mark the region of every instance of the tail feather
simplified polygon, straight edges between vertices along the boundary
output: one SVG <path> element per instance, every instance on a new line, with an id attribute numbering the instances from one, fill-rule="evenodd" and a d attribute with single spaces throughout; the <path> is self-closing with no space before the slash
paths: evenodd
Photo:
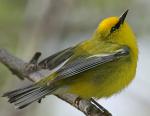
<path id="1" fill-rule="evenodd" d="M 20 89 L 18 89 L 8 92 L 4 93 L 2 97 L 11 97 L 16 96 L 16 93 L 18 95 L 23 93 L 26 92 L 33 90 L 35 87 L 35 89 L 38 88 L 33 86 L 35 85 L 31 85 Z"/>
<path id="2" fill-rule="evenodd" d="M 46 95 L 51 93 L 49 92 L 51 91 L 45 90 L 44 93 L 40 93 L 34 96 L 36 97 L 32 98 L 34 97 L 21 101 L 13 103 L 17 106 L 17 108 L 21 109 L 27 106 L 35 101 L 36 101 L 44 97 L 45 95 L 46 93 Z"/>
<path id="3" fill-rule="evenodd" d="M 23 102 L 27 101 L 31 99 L 32 99 L 33 96 L 37 96 L 41 93 L 43 92 L 44 88 L 42 89 L 40 89 L 26 94 L 21 95 L 12 101 L 17 104 Z M 45 89 L 45 90 L 46 90 L 47 89 Z"/>
<path id="4" fill-rule="evenodd" d="M 19 89 L 9 92 L 5 93 L 3 96 L 3 97 L 7 97 L 9 98 L 8 102 L 12 103 L 17 107 L 15 108 L 21 109 L 29 105 L 35 101 L 37 101 L 41 99 L 47 95 L 52 93 L 52 92 L 56 90 L 56 88 L 55 87 L 45 86 L 38 86 L 37 84 L 33 84 L 35 85 L 32 85 Z"/>
<path id="5" fill-rule="evenodd" d="M 39 91 L 40 92 L 40 88 L 39 89 L 37 88 L 37 89 L 33 89 L 32 91 L 28 91 L 27 93 L 25 93 L 24 94 L 22 93 L 22 94 L 19 94 L 11 97 L 11 99 L 9 99 L 9 101 L 10 103 L 16 102 L 17 101 L 21 99 L 27 98 L 28 96 L 32 96 L 33 93 L 37 93 Z M 38 89 L 38 90 L 37 89 Z"/>

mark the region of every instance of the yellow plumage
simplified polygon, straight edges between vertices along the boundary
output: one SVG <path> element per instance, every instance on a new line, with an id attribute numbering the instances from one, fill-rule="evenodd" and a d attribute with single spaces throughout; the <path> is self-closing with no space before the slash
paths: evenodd
<path id="1" fill-rule="evenodd" d="M 19 101 L 18 108 L 22 108 L 28 105 L 34 101 L 42 98 L 47 95 L 52 94 L 56 94 L 67 93 L 76 94 L 83 98 L 89 99 L 92 97 L 100 98 L 104 97 L 108 97 L 120 91 L 128 85 L 133 79 L 135 75 L 138 57 L 138 49 L 136 39 L 134 34 L 132 30 L 127 23 L 124 21 L 128 11 L 127 11 L 120 17 L 112 17 L 104 19 L 99 25 L 92 37 L 88 40 L 84 41 L 80 43 L 75 46 L 68 48 L 49 57 L 39 63 L 41 67 L 46 64 L 45 68 L 52 69 L 56 67 L 60 64 L 64 63 L 62 67 L 47 77 L 43 79 L 39 82 L 23 89 L 7 93 L 3 96 L 8 96 L 11 102 L 15 104 Z M 27 98 L 24 102 L 20 100 Z"/>
<path id="2" fill-rule="evenodd" d="M 85 72 L 78 75 L 75 75 L 76 80 L 70 81 L 66 84 L 68 87 L 68 91 L 65 91 L 71 93 L 76 94 L 87 99 L 93 97 L 99 98 L 104 97 L 108 97 L 115 93 L 119 92 L 120 91 L 130 83 L 133 79 L 135 75 L 137 63 L 138 55 L 138 51 L 136 39 L 134 35 L 134 34 L 129 26 L 126 22 L 120 27 L 120 30 L 118 30 L 110 36 L 108 38 L 107 35 L 109 34 L 109 30 L 116 24 L 119 19 L 118 17 L 112 17 L 105 19 L 102 21 L 91 39 L 84 42 L 79 45 L 75 53 L 78 54 L 73 56 L 75 57 L 81 55 L 91 55 L 108 53 L 116 51 L 121 46 L 125 45 L 129 46 L 130 50 L 131 50 L 130 55 L 119 60 L 107 63 Z"/>

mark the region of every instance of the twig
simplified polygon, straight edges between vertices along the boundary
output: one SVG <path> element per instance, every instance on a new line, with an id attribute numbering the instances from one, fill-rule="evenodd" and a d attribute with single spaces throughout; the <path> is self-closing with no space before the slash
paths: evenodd
<path id="1" fill-rule="evenodd" d="M 4 49 L 0 49 L 0 62 L 4 64 L 6 67 L 10 69 L 10 71 L 22 80 L 26 78 L 33 82 L 36 82 L 40 80 L 43 76 L 39 71 L 34 70 L 37 68 L 33 68 L 33 70 L 28 70 L 30 66 L 30 64 L 36 64 L 41 54 L 40 53 L 36 53 L 30 61 L 31 62 L 27 63 L 20 59 L 12 55 L 5 50 Z M 79 96 L 74 95 L 70 94 L 62 94 L 60 95 L 55 95 L 58 97 L 63 100 L 67 102 L 71 105 L 73 106 L 82 112 L 87 116 L 111 116 L 111 114 L 105 109 L 102 106 L 98 105 L 98 103 L 94 101 L 94 102 L 90 100 L 87 100 L 80 98 L 78 102 L 76 103 L 77 99 L 78 101 Z"/>

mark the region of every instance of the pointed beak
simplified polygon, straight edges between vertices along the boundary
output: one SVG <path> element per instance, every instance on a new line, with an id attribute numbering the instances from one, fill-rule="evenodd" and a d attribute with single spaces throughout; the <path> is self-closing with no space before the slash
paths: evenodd
<path id="1" fill-rule="evenodd" d="M 127 14 L 129 10 L 128 8 L 121 16 L 120 15 L 119 22 L 117 23 L 122 24 L 123 24 L 127 15 Z"/>
<path id="2" fill-rule="evenodd" d="M 119 29 L 119 27 L 122 26 L 120 25 L 124 23 L 126 17 L 129 10 L 126 10 L 120 17 L 118 22 L 114 27 L 115 29 Z"/>

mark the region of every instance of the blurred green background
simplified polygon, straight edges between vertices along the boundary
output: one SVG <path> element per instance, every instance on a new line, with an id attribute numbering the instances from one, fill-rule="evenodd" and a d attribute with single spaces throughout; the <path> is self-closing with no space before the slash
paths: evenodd
<path id="1" fill-rule="evenodd" d="M 98 101 L 115 116 L 150 116 L 150 78 L 149 78 L 150 54 L 149 52 L 150 48 L 150 0 L 0 0 L 0 48 L 4 48 L 6 49 L 16 56 L 17 56 L 26 61 L 28 61 L 36 51 L 41 51 L 43 54 L 42 58 L 50 55 L 56 52 L 90 37 L 96 28 L 99 22 L 104 18 L 111 16 L 118 16 L 122 14 L 126 9 L 130 9 L 130 12 L 128 13 L 127 20 L 132 27 L 138 39 L 140 53 L 137 72 L 136 78 L 131 85 L 120 94 L 114 96 L 109 99 L 102 99 Z M 13 106 L 8 103 L 5 98 L 0 98 L 0 116 L 40 116 L 44 115 L 55 116 L 84 116 L 83 114 L 71 106 L 64 102 L 53 96 L 49 96 L 44 99 L 41 104 L 35 103 L 27 108 L 20 111 L 16 110 Z M 23 86 L 24 82 L 19 81 L 19 79 L 10 73 L 8 69 L 0 63 L 0 95 L 5 91 L 10 90 L 19 86 Z"/>

